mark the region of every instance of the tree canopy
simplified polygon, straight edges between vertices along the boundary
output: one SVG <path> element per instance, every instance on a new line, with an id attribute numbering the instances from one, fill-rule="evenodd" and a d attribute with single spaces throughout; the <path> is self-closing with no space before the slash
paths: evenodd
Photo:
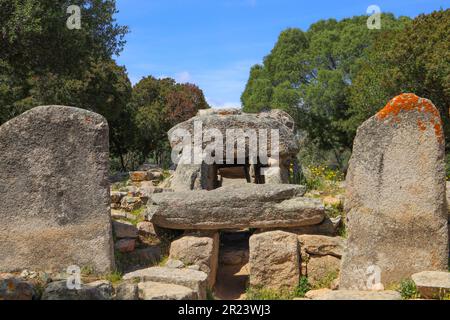
<path id="1" fill-rule="evenodd" d="M 348 129 L 356 124 L 349 122 L 349 111 L 351 107 L 350 91 L 363 65 L 361 61 L 365 59 L 367 50 L 372 47 L 374 42 L 392 32 L 400 32 L 412 22 L 406 17 L 395 18 L 392 14 L 382 14 L 382 30 L 372 30 L 367 28 L 367 16 L 359 16 L 338 21 L 334 19 L 322 20 L 314 24 L 306 31 L 291 28 L 283 31 L 270 54 L 264 58 L 263 64 L 254 66 L 251 70 L 249 79 L 241 100 L 245 111 L 250 112 L 257 112 L 265 108 L 283 109 L 291 114 L 295 119 L 299 128 L 307 133 L 309 141 L 316 144 L 320 149 L 332 151 L 339 165 L 344 166 L 343 153 L 351 149 L 355 131 Z M 361 119 L 352 118 L 359 125 Z"/>
<path id="2" fill-rule="evenodd" d="M 202 91 L 194 84 L 178 84 L 172 79 L 159 80 L 152 77 L 145 78 L 133 88 L 124 67 L 118 66 L 113 57 L 121 52 L 125 43 L 124 38 L 129 28 L 117 24 L 114 16 L 117 12 L 115 0 L 44 0 L 40 1 L 28 0 L 0 0 L 0 88 L 0 124 L 35 106 L 42 105 L 67 105 L 87 109 L 105 116 L 110 126 L 111 155 L 120 159 L 117 167 L 123 170 L 132 169 L 134 164 L 144 161 L 153 152 L 159 162 L 168 147 L 166 132 L 174 125 L 191 117 L 200 109 L 209 108 Z M 69 29 L 66 24 L 70 14 L 66 11 L 70 5 L 78 5 L 81 10 L 81 27 L 77 29 Z"/>
<path id="3" fill-rule="evenodd" d="M 139 148 L 142 152 L 142 157 L 146 158 L 153 150 L 157 159 L 169 155 L 169 148 L 167 137 L 167 132 L 176 124 L 187 120 L 196 115 L 198 110 L 209 108 L 202 91 L 196 85 L 190 84 L 178 84 L 171 78 L 159 79 L 149 76 L 141 80 L 133 89 L 133 94 L 131 102 L 136 113 L 135 120 L 137 131 Z"/>
<path id="4" fill-rule="evenodd" d="M 114 18 L 116 11 L 115 0 L 74 0 L 69 1 L 47 0 L 40 1 L 24 0 L 0 0 L 1 39 L 0 44 L 0 124 L 35 106 L 49 104 L 68 105 L 91 110 L 105 116 L 112 127 L 117 123 L 121 113 L 131 97 L 131 85 L 124 67 L 119 67 L 111 57 L 123 49 L 126 27 L 117 25 Z M 66 12 L 69 5 L 78 5 L 82 10 L 81 29 L 69 29 L 65 24 L 70 15 Z M 115 139 L 112 139 L 113 150 L 119 142 Z"/>
<path id="5" fill-rule="evenodd" d="M 404 29 L 389 31 L 378 37 L 373 43 L 359 63 L 359 74 L 355 77 L 349 93 L 349 115 L 348 128 L 353 134 L 360 123 L 377 112 L 379 108 L 394 96 L 406 92 L 411 92 L 431 100 L 439 110 L 444 123 L 447 139 L 447 149 L 449 148 L 450 126 L 449 112 L 450 104 L 450 9 L 434 12 L 430 14 L 418 16 L 413 22 Z"/>

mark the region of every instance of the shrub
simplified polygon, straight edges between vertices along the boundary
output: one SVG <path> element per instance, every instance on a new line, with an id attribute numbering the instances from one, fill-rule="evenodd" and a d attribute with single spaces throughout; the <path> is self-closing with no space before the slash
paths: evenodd
<path id="1" fill-rule="evenodd" d="M 297 288 L 294 293 L 295 297 L 301 298 L 305 297 L 306 293 L 311 290 L 311 285 L 310 285 L 307 277 L 303 276 L 300 279 L 299 284 Z"/>
<path id="2" fill-rule="evenodd" d="M 316 283 L 313 287 L 313 289 L 318 290 L 316 289 L 330 288 L 333 282 L 333 281 L 337 279 L 339 275 L 337 271 L 333 271 L 331 272 L 330 272 L 322 278 L 316 282 Z"/>
<path id="3" fill-rule="evenodd" d="M 122 279 L 122 273 L 118 271 L 115 271 L 108 274 L 104 277 L 105 279 L 105 280 L 109 281 L 114 284 L 120 282 Z"/>
<path id="4" fill-rule="evenodd" d="M 416 299 L 420 297 L 420 295 L 415 284 L 413 280 L 409 279 L 400 282 L 398 286 L 397 290 L 401 295 L 404 300 L 412 299 Z"/>
<path id="5" fill-rule="evenodd" d="M 344 207 L 342 202 L 338 203 L 339 204 L 326 205 L 326 209 L 325 207 L 327 217 L 331 218 L 335 218 L 339 216 L 341 216 L 341 218 L 344 214 Z"/>
<path id="6" fill-rule="evenodd" d="M 326 166 L 322 165 L 316 166 L 312 165 L 307 168 L 307 173 L 305 173 L 306 181 L 306 185 L 309 190 L 319 190 L 329 194 L 339 193 L 340 190 L 339 183 L 344 180 L 344 174 L 338 170 L 334 170 Z"/>

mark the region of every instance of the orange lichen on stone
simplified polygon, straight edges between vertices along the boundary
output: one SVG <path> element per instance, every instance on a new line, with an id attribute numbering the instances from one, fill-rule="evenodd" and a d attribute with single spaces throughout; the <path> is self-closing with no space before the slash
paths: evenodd
<path id="1" fill-rule="evenodd" d="M 439 142 L 443 142 L 444 140 L 442 119 L 441 121 L 439 112 L 432 102 L 426 99 L 421 98 L 411 93 L 405 93 L 407 94 L 402 94 L 392 99 L 383 109 L 378 112 L 376 116 L 378 120 L 383 120 L 388 119 L 395 123 L 400 123 L 399 114 L 402 112 L 406 112 L 416 110 L 424 114 L 428 114 L 430 117 L 430 127 L 434 128 L 434 130 Z M 423 121 L 419 119 L 416 123 L 421 131 L 425 131 L 427 128 L 427 124 Z"/>
<path id="2" fill-rule="evenodd" d="M 426 126 L 423 122 L 419 119 L 417 123 L 418 123 L 419 128 L 421 131 L 425 131 L 427 127 Z"/>

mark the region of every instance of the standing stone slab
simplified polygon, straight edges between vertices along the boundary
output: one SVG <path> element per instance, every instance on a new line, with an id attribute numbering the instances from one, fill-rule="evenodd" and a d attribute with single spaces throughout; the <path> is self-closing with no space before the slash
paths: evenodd
<path id="1" fill-rule="evenodd" d="M 391 100 L 384 109 L 363 124 L 358 130 L 348 171 L 346 208 L 349 233 L 348 245 L 343 257 L 340 288 L 345 289 L 367 289 L 367 271 L 370 266 L 378 266 L 381 270 L 381 282 L 386 286 L 408 278 L 414 273 L 426 270 L 435 271 L 447 271 L 448 261 L 448 241 L 444 153 L 444 140 L 439 112 L 431 102 L 411 94 L 404 94 Z"/>
<path id="2" fill-rule="evenodd" d="M 84 110 L 70 107 L 54 106 L 44 106 L 35 108 L 0 126 L 0 221 L 0 271 L 13 271 L 26 269 L 37 270 L 66 270 L 68 266 L 74 265 L 91 267 L 98 272 L 108 272 L 114 267 L 114 260 L 109 206 L 110 202 L 108 176 L 109 147 L 107 121 L 100 115 Z"/>

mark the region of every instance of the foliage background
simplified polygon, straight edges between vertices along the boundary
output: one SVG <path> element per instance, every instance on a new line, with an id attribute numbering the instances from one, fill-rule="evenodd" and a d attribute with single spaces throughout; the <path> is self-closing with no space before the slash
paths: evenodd
<path id="1" fill-rule="evenodd" d="M 368 30 L 366 23 L 368 16 L 357 16 L 338 21 L 331 19 L 318 21 L 305 31 L 293 28 L 283 31 L 271 52 L 265 57 L 263 63 L 251 68 L 248 82 L 241 98 L 244 111 L 253 112 L 269 109 L 282 109 L 291 114 L 296 121 L 302 146 L 299 159 L 304 166 L 323 164 L 345 172 L 357 127 L 384 106 L 393 97 L 404 92 L 412 92 L 432 100 L 440 111 L 445 125 L 448 151 L 450 124 L 449 111 L 450 99 L 450 8 L 412 19 L 383 13 L 381 30 Z M 117 65 L 113 58 L 121 52 L 125 44 L 124 37 L 129 31 L 127 27 L 119 25 L 114 17 L 117 12 L 115 0 L 0 0 L 0 120 L 0 124 L 35 106 L 53 104 L 69 105 L 94 111 L 105 116 L 110 125 L 112 165 L 114 170 L 131 170 L 148 159 L 168 167 L 170 154 L 166 133 L 174 125 L 190 118 L 200 109 L 210 108 L 201 89 L 193 84 L 181 84 L 172 79 L 157 79 L 149 75 L 132 87 L 125 67 Z M 82 8 L 82 29 L 68 30 L 66 7 L 76 4 Z"/>
<path id="2" fill-rule="evenodd" d="M 383 14 L 381 18 L 382 29 L 368 29 L 366 25 L 367 16 L 359 16 L 337 21 L 333 19 L 322 20 L 314 24 L 306 31 L 298 29 L 288 29 L 282 32 L 272 51 L 265 57 L 262 65 L 256 65 L 251 69 L 248 82 L 241 99 L 245 111 L 256 112 L 265 109 L 282 109 L 293 115 L 300 130 L 303 147 L 300 157 L 303 163 L 324 162 L 345 171 L 352 147 L 353 140 L 359 125 L 373 115 L 395 96 L 402 93 L 411 92 L 432 100 L 440 111 L 449 138 L 450 42 L 450 9 L 419 16 L 415 20 L 405 17 L 396 18 L 393 14 Z M 450 143 L 447 137 L 447 150 Z"/>

